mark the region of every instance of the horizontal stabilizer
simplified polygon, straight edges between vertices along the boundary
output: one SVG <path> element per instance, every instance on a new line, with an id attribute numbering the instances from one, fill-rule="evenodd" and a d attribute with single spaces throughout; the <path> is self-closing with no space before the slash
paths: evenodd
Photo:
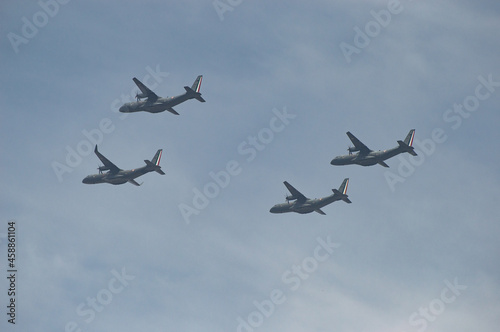
<path id="1" fill-rule="evenodd" d="M 342 200 L 347 203 L 352 203 L 348 198 L 347 191 L 349 180 L 349 178 L 345 178 L 338 190 L 336 189 L 332 189 L 332 190 L 336 197 L 337 196 Z"/>
<path id="2" fill-rule="evenodd" d="M 189 97 L 194 98 L 201 102 L 205 102 L 205 100 L 201 97 L 201 93 L 195 91 L 189 87 L 187 86 L 184 87 L 184 88 Z"/>
<path id="3" fill-rule="evenodd" d="M 150 161 L 148 160 L 144 160 L 144 161 L 151 170 L 153 170 L 162 175 L 164 175 L 166 174 L 162 171 L 160 166 L 154 164 Z"/>
<path id="4" fill-rule="evenodd" d="M 186 86 L 184 87 L 189 96 L 196 99 L 201 102 L 205 102 L 205 101 L 201 96 L 200 90 L 203 77 L 202 75 L 199 75 L 194 82 L 191 88 L 190 88 Z"/>
<path id="5" fill-rule="evenodd" d="M 348 199 L 348 195 L 343 194 L 339 191 L 336 189 L 332 189 L 332 190 L 337 197 L 338 195 L 340 199 L 347 203 L 353 203 Z"/>
<path id="6" fill-rule="evenodd" d="M 407 152 L 414 156 L 418 156 L 417 155 L 414 151 L 414 149 L 412 146 L 414 139 L 415 133 L 415 129 L 411 129 L 407 135 L 404 141 L 398 141 L 399 146 L 403 149 L 403 151 Z"/>
<path id="7" fill-rule="evenodd" d="M 162 149 L 159 149 L 151 161 L 147 160 L 144 160 L 144 161 L 150 170 L 153 171 L 153 170 L 162 175 L 164 175 L 166 174 L 162 171 L 160 166 L 159 166 L 162 154 Z"/>
<path id="8" fill-rule="evenodd" d="M 399 147 L 403 149 L 404 152 L 407 152 L 414 156 L 417 156 L 417 153 L 415 152 L 413 147 L 400 140 L 398 140 Z"/>

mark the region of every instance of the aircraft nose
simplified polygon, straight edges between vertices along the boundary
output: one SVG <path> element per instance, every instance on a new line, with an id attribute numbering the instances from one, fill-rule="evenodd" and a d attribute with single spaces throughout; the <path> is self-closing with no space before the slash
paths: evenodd
<path id="1" fill-rule="evenodd" d="M 128 106 L 124 105 L 119 108 L 119 112 L 126 113 L 128 113 Z"/>
<path id="2" fill-rule="evenodd" d="M 276 206 L 274 206 L 270 209 L 270 213 L 277 213 L 277 209 Z"/>
<path id="3" fill-rule="evenodd" d="M 85 177 L 82 181 L 82 183 L 86 184 L 90 184 L 89 177 Z"/>

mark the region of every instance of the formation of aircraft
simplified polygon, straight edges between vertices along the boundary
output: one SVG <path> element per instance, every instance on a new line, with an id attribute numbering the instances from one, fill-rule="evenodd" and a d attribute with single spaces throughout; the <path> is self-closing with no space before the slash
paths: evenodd
<path id="1" fill-rule="evenodd" d="M 186 93 L 177 96 L 162 98 L 157 95 L 134 76 L 133 80 L 141 92 L 136 94 L 136 102 L 125 103 L 118 111 L 125 113 L 143 112 L 156 113 L 167 111 L 179 116 L 179 113 L 172 108 L 190 99 L 196 99 L 201 102 L 206 102 L 201 96 L 200 89 L 203 76 L 199 75 L 191 87 L 185 86 Z M 346 165 L 355 164 L 363 166 L 369 166 L 378 164 L 384 167 L 389 167 L 384 161 L 404 152 L 417 156 L 412 145 L 415 133 L 414 129 L 409 131 L 404 141 L 398 140 L 398 146 L 388 150 L 374 151 L 370 149 L 350 132 L 346 133 L 354 146 L 348 148 L 349 155 L 337 156 L 331 161 L 331 165 Z M 116 185 L 128 182 L 137 186 L 142 185 L 135 181 L 136 178 L 150 172 L 155 171 L 162 175 L 166 174 L 159 167 L 162 152 L 162 148 L 158 150 L 151 161 L 145 160 L 146 165 L 137 169 L 123 170 L 119 168 L 100 153 L 96 144 L 94 152 L 104 165 L 98 167 L 99 173 L 85 177 L 82 182 L 88 184 L 108 183 Z M 293 212 L 304 214 L 315 212 L 325 215 L 321 208 L 334 202 L 341 200 L 347 203 L 351 203 L 347 194 L 349 178 L 345 178 L 338 190 L 332 188 L 333 194 L 319 199 L 310 199 L 305 196 L 285 180 L 284 184 L 291 194 L 286 196 L 286 203 L 275 204 L 270 210 L 271 213 L 282 213 Z"/>
<path id="2" fill-rule="evenodd" d="M 281 213 L 294 212 L 304 214 L 314 212 L 325 215 L 321 208 L 336 201 L 341 200 L 347 203 L 351 203 L 347 194 L 347 190 L 349 179 L 345 178 L 338 190 L 336 189 L 332 189 L 333 193 L 332 195 L 317 199 L 310 199 L 305 196 L 286 181 L 284 181 L 285 186 L 287 187 L 291 194 L 292 195 L 286 196 L 286 203 L 275 204 L 270 210 L 271 213 Z"/>
<path id="3" fill-rule="evenodd" d="M 349 132 L 346 133 L 354 145 L 354 147 L 349 147 L 348 150 L 349 154 L 335 157 L 331 162 L 331 165 L 344 165 L 355 164 L 365 166 L 369 166 L 377 164 L 385 167 L 389 167 L 384 161 L 399 154 L 407 152 L 414 156 L 417 155 L 412 147 L 415 130 L 413 129 L 409 131 L 409 132 L 404 141 L 398 140 L 398 146 L 394 148 L 386 150 L 376 151 L 371 150 L 351 133 Z M 359 153 L 352 153 L 357 152 Z"/>
<path id="4" fill-rule="evenodd" d="M 166 110 L 174 114 L 179 115 L 179 113 L 172 108 L 181 103 L 190 99 L 196 99 L 201 102 L 206 102 L 201 96 L 200 90 L 203 76 L 199 75 L 196 79 L 191 87 L 185 86 L 186 93 L 177 96 L 164 98 L 158 96 L 134 76 L 133 80 L 141 92 L 136 94 L 137 102 L 126 103 L 120 107 L 119 111 L 127 113 L 143 111 L 153 113 L 158 113 Z M 123 170 L 119 168 L 99 152 L 96 144 L 94 152 L 104 165 L 98 167 L 99 173 L 87 176 L 81 181 L 85 184 L 90 184 L 107 183 L 116 185 L 128 182 L 137 186 L 142 185 L 135 181 L 136 178 L 150 172 L 155 171 L 161 175 L 165 174 L 159 165 L 162 153 L 162 149 L 158 150 L 151 161 L 145 160 L 146 165 L 142 167 L 130 170 Z"/>
<path id="5" fill-rule="evenodd" d="M 415 156 L 417 155 L 412 145 L 415 133 L 414 129 L 409 131 L 404 141 L 398 140 L 398 146 L 389 150 L 375 151 L 371 150 L 350 132 L 346 133 L 354 145 L 348 148 L 349 155 L 339 156 L 335 157 L 331 162 L 332 165 L 344 165 L 355 164 L 365 166 L 369 166 L 379 164 L 385 167 L 389 167 L 385 162 L 385 160 L 405 152 Z M 310 199 L 306 197 L 286 181 L 284 183 L 292 195 L 286 196 L 286 203 L 276 204 L 270 210 L 271 213 L 279 213 L 294 212 L 302 214 L 309 213 L 314 211 L 323 215 L 325 214 L 320 208 L 335 201 L 342 200 L 347 203 L 351 203 L 346 193 L 349 179 L 346 178 L 338 190 L 332 188 L 333 194 L 319 199 Z"/>
<path id="6" fill-rule="evenodd" d="M 90 184 L 107 183 L 115 185 L 122 184 L 128 182 L 137 186 L 142 184 L 137 183 L 134 179 L 147 173 L 154 171 L 162 175 L 166 174 L 161 170 L 161 166 L 159 166 L 162 153 L 162 149 L 158 150 L 151 161 L 145 160 L 146 165 L 142 167 L 130 170 L 123 170 L 118 167 L 99 152 L 96 144 L 94 152 L 104 165 L 105 166 L 98 166 L 99 174 L 90 175 L 84 178 L 82 182 L 85 184 Z"/>
<path id="7" fill-rule="evenodd" d="M 206 102 L 201 96 L 200 89 L 203 76 L 199 75 L 196 79 L 191 88 L 187 86 L 183 86 L 186 91 L 184 94 L 172 97 L 168 97 L 164 98 L 157 95 L 136 78 L 134 76 L 133 80 L 141 91 L 141 93 L 137 93 L 136 96 L 137 101 L 126 103 L 118 109 L 119 111 L 125 113 L 130 113 L 143 111 L 151 113 L 158 113 L 166 110 L 176 115 L 180 114 L 172 108 L 173 107 L 190 99 L 196 99 L 201 102 Z M 147 100 L 140 100 L 145 99 Z"/>

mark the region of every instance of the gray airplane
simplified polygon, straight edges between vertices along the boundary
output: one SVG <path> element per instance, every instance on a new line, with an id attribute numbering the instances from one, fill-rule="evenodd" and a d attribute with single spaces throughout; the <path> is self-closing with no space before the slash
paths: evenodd
<path id="1" fill-rule="evenodd" d="M 130 170 L 123 170 L 119 168 L 100 153 L 96 145 L 94 152 L 105 166 L 98 166 L 99 174 L 90 175 L 84 178 L 82 182 L 88 184 L 109 183 L 114 185 L 123 184 L 127 182 L 139 186 L 142 184 L 137 183 L 134 179 L 147 173 L 154 171 L 164 176 L 165 174 L 159 165 L 162 153 L 162 149 L 158 150 L 151 161 L 145 160 L 146 165 L 142 167 Z M 109 171 L 104 174 L 103 171 Z"/>
<path id="2" fill-rule="evenodd" d="M 279 213 L 294 212 L 302 214 L 310 213 L 314 211 L 320 214 L 325 215 L 321 208 L 336 201 L 341 200 L 347 203 L 351 203 L 346 194 L 349 180 L 347 177 L 338 189 L 332 189 L 333 194 L 329 196 L 317 199 L 310 199 L 306 197 L 286 181 L 284 181 L 285 186 L 287 187 L 291 194 L 292 195 L 286 196 L 286 203 L 275 204 L 270 210 L 271 213 Z"/>
<path id="3" fill-rule="evenodd" d="M 374 151 L 370 149 L 349 132 L 346 133 L 354 145 L 354 147 L 349 147 L 348 150 L 349 154 L 335 157 L 331 162 L 331 165 L 344 165 L 355 164 L 365 166 L 369 166 L 377 164 L 386 167 L 390 167 L 383 161 L 402 153 L 407 152 L 414 156 L 417 155 L 412 146 L 415 133 L 415 129 L 411 129 L 404 141 L 398 140 L 398 146 L 388 150 Z M 359 152 L 354 154 L 353 152 Z"/>
<path id="4" fill-rule="evenodd" d="M 172 108 L 183 102 L 194 98 L 201 102 L 206 102 L 201 96 L 200 90 L 202 79 L 202 75 L 199 75 L 190 89 L 187 85 L 183 88 L 187 91 L 184 94 L 172 97 L 161 98 L 157 95 L 136 78 L 134 76 L 133 80 L 141 91 L 141 93 L 137 93 L 136 96 L 137 101 L 126 103 L 120 107 L 119 111 L 125 113 L 129 113 L 143 111 L 153 113 L 158 113 L 166 110 L 176 115 L 180 114 Z M 140 100 L 145 98 L 147 100 Z"/>

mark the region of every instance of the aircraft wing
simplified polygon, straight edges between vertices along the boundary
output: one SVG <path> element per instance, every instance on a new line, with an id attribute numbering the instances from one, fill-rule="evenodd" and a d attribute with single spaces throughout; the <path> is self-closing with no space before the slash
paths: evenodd
<path id="1" fill-rule="evenodd" d="M 155 101 L 158 99 L 158 96 L 151 90 L 147 87 L 140 81 L 136 78 L 134 76 L 133 80 L 138 87 L 141 91 L 144 96 L 148 98 L 148 100 Z"/>
<path id="2" fill-rule="evenodd" d="M 180 114 L 171 107 L 167 108 L 166 110 L 176 115 L 178 115 Z"/>
<path id="3" fill-rule="evenodd" d="M 320 209 L 319 208 L 314 211 L 320 214 L 325 215 L 327 214 L 325 213 Z"/>
<path id="4" fill-rule="evenodd" d="M 291 185 L 286 181 L 283 182 L 292 195 L 293 196 L 298 200 L 296 201 L 303 201 L 307 200 L 307 197 L 306 197 L 300 192 Z"/>
<path id="5" fill-rule="evenodd" d="M 138 183 L 133 179 L 129 179 L 128 182 L 137 186 L 139 186 L 143 183 L 140 184 Z"/>
<path id="6" fill-rule="evenodd" d="M 389 164 L 388 166 L 384 161 L 381 161 L 377 163 L 384 167 L 389 168 Z"/>
<path id="7" fill-rule="evenodd" d="M 351 133 L 349 132 L 346 133 L 354 145 L 356 149 L 357 149 L 363 154 L 369 153 L 371 150 L 364 144 Z"/>
<path id="8" fill-rule="evenodd" d="M 106 167 L 110 170 L 111 173 L 118 173 L 120 170 L 117 166 L 110 161 L 98 151 L 97 144 L 94 151 L 95 153 L 104 165 Z"/>

